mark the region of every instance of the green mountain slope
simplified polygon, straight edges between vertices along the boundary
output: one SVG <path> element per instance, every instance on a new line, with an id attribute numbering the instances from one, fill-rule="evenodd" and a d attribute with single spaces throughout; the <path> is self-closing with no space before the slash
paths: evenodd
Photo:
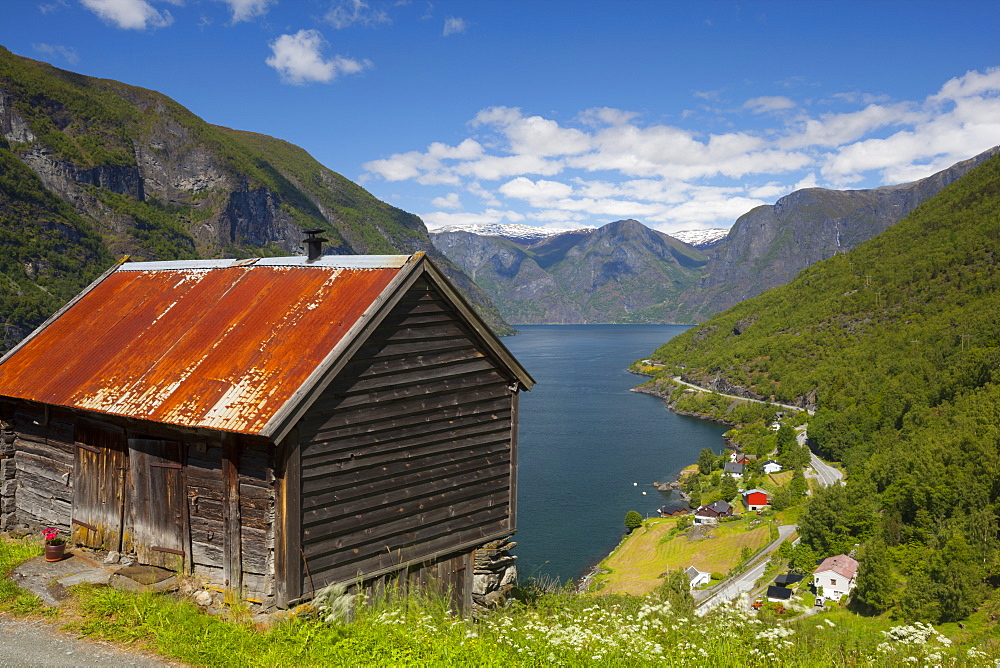
<path id="1" fill-rule="evenodd" d="M 319 228 L 330 241 L 328 253 L 429 253 L 469 297 L 484 316 L 502 334 L 511 332 L 485 295 L 431 244 L 421 219 L 378 200 L 361 187 L 318 163 L 302 149 L 272 137 L 210 125 L 162 94 L 114 81 L 87 77 L 14 55 L 0 46 L 0 234 L 6 242 L 0 250 L 0 281 L 13 286 L 0 300 L 0 322 L 4 322 L 0 350 L 8 348 L 119 256 L 129 254 L 138 260 L 301 254 L 304 229 Z"/>
<path id="2" fill-rule="evenodd" d="M 808 431 L 817 448 L 848 466 L 849 485 L 816 495 L 802 524 L 802 539 L 824 552 L 843 552 L 863 543 L 862 569 L 869 583 L 859 596 L 877 609 L 893 608 L 911 619 L 943 620 L 964 618 L 984 594 L 985 583 L 1000 575 L 998 523 L 1000 504 L 1000 191 L 1000 157 L 994 157 L 917 208 L 902 221 L 852 251 L 815 264 L 790 283 L 730 308 L 658 349 L 653 356 L 668 365 L 667 370 L 702 383 L 726 382 L 780 402 L 819 406 Z M 876 592 L 874 580 L 888 581 Z"/>

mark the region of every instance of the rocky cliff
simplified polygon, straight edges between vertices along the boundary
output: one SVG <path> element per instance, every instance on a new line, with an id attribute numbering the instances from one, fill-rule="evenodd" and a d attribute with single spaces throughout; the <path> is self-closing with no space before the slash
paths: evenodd
<path id="1" fill-rule="evenodd" d="M 819 261 L 847 251 L 885 231 L 946 186 L 962 177 L 986 159 L 1000 151 L 998 147 L 916 182 L 868 190 L 832 190 L 813 188 L 796 191 L 780 199 L 773 205 L 757 207 L 738 219 L 723 242 L 714 248 L 703 279 L 682 294 L 672 315 L 678 322 L 695 322 L 775 287 L 788 283 L 803 269 Z"/>
<path id="2" fill-rule="evenodd" d="M 516 324 L 633 323 L 663 322 L 661 311 L 665 305 L 672 307 L 678 295 L 699 278 L 707 257 L 697 250 L 667 235 L 650 229 L 635 220 L 622 220 L 600 228 L 561 233 L 532 244 L 518 243 L 508 238 L 478 235 L 467 232 L 442 232 L 430 234 L 435 245 L 479 284 L 491 297 L 505 318 Z"/>
<path id="3" fill-rule="evenodd" d="M 421 219 L 380 201 L 354 183 L 318 163 L 303 149 L 272 137 L 210 125 L 162 94 L 113 81 L 90 78 L 17 56 L 0 47 L 0 281 L 7 289 L 0 291 L 0 351 L 11 346 L 118 257 L 128 254 L 140 260 L 302 254 L 303 229 L 319 228 L 330 241 L 327 253 L 397 253 L 428 252 L 500 333 L 511 332 L 483 292 L 432 246 Z"/>

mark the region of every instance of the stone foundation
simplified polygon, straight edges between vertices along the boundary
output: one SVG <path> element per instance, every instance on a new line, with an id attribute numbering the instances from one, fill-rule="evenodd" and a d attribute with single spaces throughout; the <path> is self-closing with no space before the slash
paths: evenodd
<path id="1" fill-rule="evenodd" d="M 15 526 L 17 521 L 15 498 L 16 485 L 15 476 L 14 443 L 16 437 L 11 423 L 6 420 L 0 420 L 0 531 L 5 531 Z"/>
<path id="2" fill-rule="evenodd" d="M 507 595 L 513 588 L 517 580 L 516 557 L 509 552 L 517 545 L 508 537 L 488 543 L 475 551 L 474 560 L 473 591 L 473 615 L 490 608 L 504 604 Z"/>

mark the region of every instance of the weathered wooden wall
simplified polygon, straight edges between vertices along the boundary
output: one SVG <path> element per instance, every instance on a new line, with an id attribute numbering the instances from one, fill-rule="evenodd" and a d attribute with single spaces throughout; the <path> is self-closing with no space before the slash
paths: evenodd
<path id="1" fill-rule="evenodd" d="M 333 581 L 347 581 L 393 569 L 414 560 L 447 563 L 485 541 L 512 532 L 512 437 L 513 379 L 499 373 L 500 365 L 485 355 L 450 306 L 423 280 L 413 285 L 298 424 L 301 460 L 301 549 L 306 562 L 301 574 L 302 595 Z M 441 576 L 471 582 L 471 569 L 443 569 Z"/>
<path id="2" fill-rule="evenodd" d="M 14 448 L 17 518 L 19 523 L 35 528 L 52 526 L 60 530 L 63 536 L 69 536 L 72 509 L 75 450 L 73 424 L 64 415 L 48 411 L 40 407 L 36 411 L 19 407 L 13 411 L 13 427 L 16 437 Z"/>
<path id="3" fill-rule="evenodd" d="M 107 489 L 106 480 L 90 481 L 86 498 L 88 508 L 104 503 L 120 504 L 122 492 L 126 550 L 137 540 L 185 552 L 181 559 L 152 560 L 170 566 L 179 565 L 219 587 L 226 587 L 227 514 L 233 519 L 229 543 L 239 542 L 234 563 L 242 566 L 240 576 L 232 584 L 251 600 L 270 603 L 274 595 L 274 447 L 250 438 L 233 442 L 236 467 L 232 487 L 224 485 L 222 436 L 189 433 L 163 426 L 130 422 L 128 427 L 106 423 L 98 431 L 118 430 L 123 445 L 130 444 L 122 458 L 124 481 L 122 490 Z M 13 446 L 0 451 L 0 511 L 10 526 L 54 526 L 70 537 L 75 527 L 82 538 L 93 537 L 85 527 L 71 525 L 74 509 L 74 468 L 84 462 L 76 438 L 95 432 L 94 422 L 76 413 L 22 403 L 0 405 L 7 417 L 0 429 L 0 449 L 7 431 Z M 173 543 L 161 536 L 145 536 L 136 531 L 137 515 L 150 512 L 150 504 L 144 504 L 143 513 L 137 512 L 136 494 L 157 497 L 161 492 L 150 491 L 150 480 L 136 481 L 134 476 L 148 476 L 149 470 L 180 477 L 184 516 L 176 519 L 184 530 Z M 155 460 L 181 468 L 149 469 L 148 459 L 154 445 L 172 442 L 183 446 L 169 457 Z M 84 540 L 89 546 L 117 549 L 114 545 Z M 87 467 L 88 473 L 106 473 L 100 467 Z M 145 562 L 157 556 L 144 548 Z M 155 431 L 158 438 L 150 439 L 144 432 Z M 151 518 L 143 516 L 141 524 L 147 525 Z M 100 534 L 109 540 L 118 534 Z M 86 456 L 98 456 L 87 449 Z"/>

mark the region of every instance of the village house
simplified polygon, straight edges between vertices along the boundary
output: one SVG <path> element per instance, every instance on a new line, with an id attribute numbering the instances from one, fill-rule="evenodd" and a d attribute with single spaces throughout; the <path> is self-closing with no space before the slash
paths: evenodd
<path id="1" fill-rule="evenodd" d="M 805 575 L 800 574 L 787 573 L 776 576 L 774 582 L 777 585 L 789 587 L 800 582 L 805 579 Z"/>
<path id="2" fill-rule="evenodd" d="M 669 502 L 660 507 L 658 512 L 661 517 L 673 517 L 687 514 L 691 512 L 687 503 L 679 501 Z"/>
<path id="3" fill-rule="evenodd" d="M 790 600 L 793 594 L 792 590 L 786 587 L 773 585 L 767 586 L 766 596 L 769 602 L 786 602 Z"/>
<path id="4" fill-rule="evenodd" d="M 763 473 L 767 474 L 771 474 L 779 472 L 782 470 L 782 466 L 774 459 L 764 461 L 761 465 L 761 469 Z"/>
<path id="5" fill-rule="evenodd" d="M 720 518 L 729 517 L 733 515 L 733 508 L 729 503 L 720 500 L 698 508 L 695 514 L 695 522 L 699 524 L 717 524 Z"/>
<path id="6" fill-rule="evenodd" d="M 457 608 L 470 609 L 479 547 L 500 548 L 516 527 L 518 395 L 535 382 L 424 253 L 400 256 L 323 256 L 313 238 L 308 257 L 118 263 L 0 360 L 0 415 L 5 457 L 15 463 L 13 480 L 4 483 L 2 528 L 56 526 L 74 544 L 132 554 L 141 563 L 182 571 L 266 605 L 290 606 L 330 583 L 380 585 L 435 582 L 451 590 Z M 484 578 L 509 587 L 513 574 L 509 571 Z"/>
<path id="7" fill-rule="evenodd" d="M 743 500 L 747 510 L 753 512 L 762 510 L 769 505 L 769 498 L 767 492 L 763 490 L 754 488 L 743 492 Z"/>
<path id="8" fill-rule="evenodd" d="M 817 567 L 813 575 L 813 583 L 818 596 L 836 600 L 845 595 L 849 594 L 854 587 L 859 563 L 854 559 L 846 555 L 837 555 L 823 560 Z"/>
<path id="9" fill-rule="evenodd" d="M 711 574 L 706 572 L 702 572 L 692 566 L 690 566 L 684 571 L 689 580 L 690 589 L 695 589 L 709 583 L 711 580 Z"/>
<path id="10" fill-rule="evenodd" d="M 742 477 L 745 469 L 744 464 L 732 462 L 727 462 L 724 466 L 722 475 L 727 475 L 734 478 Z"/>

